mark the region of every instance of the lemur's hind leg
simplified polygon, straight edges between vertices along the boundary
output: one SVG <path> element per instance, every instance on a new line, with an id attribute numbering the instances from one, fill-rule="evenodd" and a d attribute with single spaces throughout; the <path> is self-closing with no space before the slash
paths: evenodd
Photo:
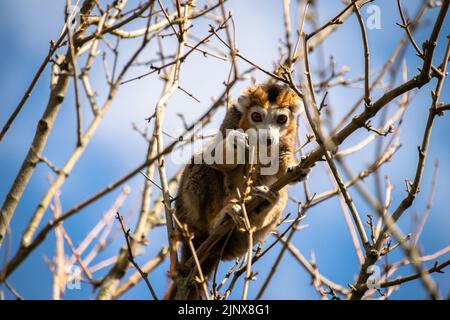
<path id="1" fill-rule="evenodd" d="M 280 197 L 279 192 L 272 190 L 268 187 L 264 185 L 259 185 L 261 186 L 256 186 L 252 187 L 252 197 L 259 198 L 265 201 L 259 206 L 258 206 L 256 210 L 256 214 L 264 216 L 267 212 L 271 210 L 272 207 L 276 204 Z"/>

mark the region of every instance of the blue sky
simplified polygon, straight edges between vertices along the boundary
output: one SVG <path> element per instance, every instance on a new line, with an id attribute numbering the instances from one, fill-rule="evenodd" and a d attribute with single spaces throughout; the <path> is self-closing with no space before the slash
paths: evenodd
<path id="1" fill-rule="evenodd" d="M 161 91 L 161 81 L 154 75 L 123 86 L 101 125 L 61 191 L 62 207 L 67 209 L 134 168 L 144 160 L 146 150 L 145 141 L 132 128 L 133 121 L 142 127 L 146 126 L 145 118 L 151 114 Z M 49 40 L 57 37 L 63 22 L 64 1 L 50 0 L 34 1 L 18 0 L 0 2 L 0 71 L 0 126 L 11 113 L 48 50 Z M 333 199 L 311 209 L 303 223 L 309 226 L 295 235 L 293 242 L 307 258 L 314 251 L 320 272 L 344 286 L 352 282 L 358 271 L 358 263 L 338 201 Z M 450 174 L 449 115 L 436 119 L 420 195 L 399 223 L 405 233 L 409 232 L 413 215 L 422 216 L 425 210 L 435 160 L 439 160 L 439 171 L 433 207 L 420 242 L 424 254 L 430 254 L 450 244 L 448 203 Z M 226 7 L 233 13 L 237 31 L 237 46 L 242 54 L 270 70 L 278 56 L 277 41 L 284 37 L 281 1 L 229 0 Z M 183 112 L 188 122 L 194 120 L 209 107 L 211 97 L 221 94 L 230 64 L 193 53 L 182 67 L 180 84 L 195 95 L 202 103 L 197 103 L 178 90 L 169 103 L 164 125 L 167 132 L 175 132 L 182 126 L 176 112 Z M 3 200 L 19 168 L 33 137 L 36 124 L 45 107 L 49 90 L 49 72 L 47 68 L 32 95 L 0 146 L 0 194 Z M 382 167 L 382 175 L 388 175 L 395 186 L 393 193 L 393 208 L 405 197 L 404 179 L 413 179 L 417 158 L 417 145 L 421 142 L 430 103 L 430 91 L 435 85 L 434 79 L 418 93 L 407 110 L 400 138 L 402 146 L 392 161 Z M 51 275 L 42 255 L 52 258 L 54 251 L 54 238 L 52 234 L 8 279 L 26 299 L 51 299 Z M 363 73 L 363 52 L 357 20 L 353 16 L 323 44 L 323 51 L 326 61 L 333 55 L 339 68 L 345 65 L 351 68 L 348 77 L 353 78 Z M 264 297 L 270 299 L 317 299 L 318 295 L 310 285 L 310 277 L 291 256 L 287 254 Z M 372 69 L 377 71 L 390 56 L 403 32 L 395 23 L 401 19 L 391 0 L 379 0 L 374 2 L 381 8 L 381 30 L 368 30 Z M 62 166 L 75 146 L 75 112 L 73 95 L 70 89 L 43 154 L 58 167 Z M 19 239 L 33 211 L 48 186 L 49 169 L 42 165 L 35 171 L 11 222 L 13 253 L 17 248 Z M 117 190 L 86 208 L 65 223 L 65 227 L 75 243 L 80 241 L 110 206 L 121 190 Z M 361 88 L 330 90 L 329 101 L 337 119 L 350 109 L 363 92 Z M 137 259 L 141 263 L 155 255 L 166 241 L 166 233 L 162 227 L 151 231 L 146 253 Z M 374 160 L 374 143 L 346 159 L 355 174 Z M 251 284 L 249 297 L 254 297 L 281 247 L 277 247 L 253 268 L 259 272 L 259 281 Z M 427 297 L 419 281 L 403 285 L 391 298 L 404 299 L 419 299 Z M 320 163 L 310 176 L 311 191 L 319 193 L 328 190 L 332 186 Z M 320 23 L 326 22 L 342 8 L 342 2 L 320 0 Z M 126 213 L 139 199 L 143 176 L 138 176 L 128 182 L 132 192 L 121 211 Z M 160 296 L 167 285 L 167 262 L 153 272 L 150 278 Z M 100 58 L 92 70 L 92 82 L 101 98 L 106 95 Z M 432 9 L 426 15 L 422 29 L 414 35 L 419 44 L 426 40 L 438 9 Z M 96 297 L 88 284 L 82 284 L 82 290 L 68 290 L 65 298 L 72 299 Z M 450 293 L 450 277 L 448 273 L 432 275 L 445 297 Z M 409 78 L 414 75 L 421 61 L 409 47 L 406 57 Z M 442 30 L 434 62 L 440 63 L 446 36 L 450 29 L 448 16 Z M 142 283 L 123 297 L 129 299 L 148 299 L 147 288 Z M 119 63 L 125 61 L 137 46 L 135 41 L 123 40 L 120 47 L 122 51 Z M 199 37 L 206 37 L 209 21 L 198 20 L 190 31 Z M 123 239 L 119 237 L 97 260 L 117 254 Z M 355 191 L 350 191 L 362 216 L 372 213 Z M 343 144 L 344 148 L 364 139 L 369 133 L 362 130 Z M 407 12 L 412 16 L 421 1 L 405 1 Z M 157 49 L 153 41 L 140 59 L 150 59 Z M 302 186 L 292 186 L 289 193 L 303 199 Z M 210 128 L 218 127 L 224 113 L 222 109 L 214 118 Z M 449 85 L 445 84 L 441 100 L 448 103 L 450 97 Z M 231 93 L 235 98 L 249 82 L 239 84 Z M 168 175 L 173 174 L 180 166 L 168 161 Z M 315 53 L 311 58 L 313 70 L 319 67 L 320 60 Z M 363 184 L 373 192 L 374 180 L 368 177 Z M 136 68 L 129 73 L 129 77 L 143 73 L 144 69 Z M 389 259 L 393 261 L 403 257 L 398 249 Z M 398 274 L 408 274 L 414 271 L 409 267 L 403 267 Z M 166 52 L 173 50 L 173 41 L 167 40 Z M 262 73 L 254 73 L 259 82 L 266 79 Z M 285 212 L 295 212 L 295 205 L 290 203 Z M 129 1 L 128 10 L 134 7 L 138 1 Z M 382 95 L 379 88 L 373 94 L 374 99 Z M 243 62 L 239 62 L 240 70 L 249 67 Z M 0 251 L 1 262 L 5 253 L 4 245 Z M 43 224 L 52 216 L 48 211 Z M 296 5 L 291 14 L 295 22 Z M 238 288 L 233 298 L 241 296 Z M 84 99 L 85 115 L 89 112 Z M 13 297 L 7 291 L 6 298 Z"/>

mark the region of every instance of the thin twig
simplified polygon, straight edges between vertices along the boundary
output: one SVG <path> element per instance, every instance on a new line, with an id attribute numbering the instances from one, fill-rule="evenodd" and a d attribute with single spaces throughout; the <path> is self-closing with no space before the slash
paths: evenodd
<path id="1" fill-rule="evenodd" d="M 154 300 L 158 300 L 157 296 L 148 278 L 148 273 L 144 272 L 135 261 L 130 242 L 130 229 L 126 229 L 124 225 L 123 219 L 119 212 L 117 212 L 117 216 L 116 217 L 118 220 L 120 224 L 124 234 L 128 250 L 128 258 L 129 260 L 138 271 L 140 275 L 144 280 Z"/>

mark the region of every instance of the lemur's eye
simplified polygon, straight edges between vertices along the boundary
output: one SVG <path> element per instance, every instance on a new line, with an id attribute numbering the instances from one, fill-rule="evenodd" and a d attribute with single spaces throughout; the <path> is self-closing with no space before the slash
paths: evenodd
<path id="1" fill-rule="evenodd" d="M 251 117 L 252 121 L 257 122 L 261 122 L 262 120 L 262 115 L 258 112 L 253 112 L 251 115 Z"/>
<path id="2" fill-rule="evenodd" d="M 279 115 L 277 118 L 277 122 L 280 124 L 285 124 L 287 122 L 288 118 L 286 115 Z"/>

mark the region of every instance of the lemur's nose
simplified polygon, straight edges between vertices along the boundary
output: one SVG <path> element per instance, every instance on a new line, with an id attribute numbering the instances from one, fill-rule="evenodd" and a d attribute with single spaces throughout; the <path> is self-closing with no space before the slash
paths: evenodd
<path id="1" fill-rule="evenodd" d="M 269 136 L 269 139 L 268 137 L 266 143 L 268 147 L 269 146 L 272 144 L 272 140 Z"/>

